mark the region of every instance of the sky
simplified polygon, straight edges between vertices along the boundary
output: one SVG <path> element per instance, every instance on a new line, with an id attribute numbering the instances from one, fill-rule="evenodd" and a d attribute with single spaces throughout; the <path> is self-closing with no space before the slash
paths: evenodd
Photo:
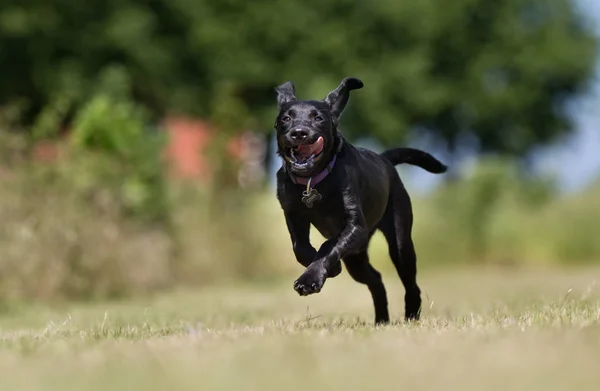
<path id="1" fill-rule="evenodd" d="M 560 189 L 566 193 L 576 192 L 585 188 L 590 182 L 600 178 L 600 104 L 600 61 L 595 76 L 590 86 L 590 91 L 572 104 L 571 111 L 576 130 L 575 134 L 569 139 L 538 152 L 534 157 L 534 163 L 539 171 L 551 174 L 557 178 Z M 434 175 L 417 168 L 402 169 L 401 174 L 409 190 L 419 193 L 429 191 L 443 179 L 439 176 Z M 600 36 L 600 0 L 578 0 L 577 2 L 595 26 L 596 33 Z M 271 169 L 270 176 L 274 179 L 274 175 L 280 164 L 279 159 L 274 159 L 275 163 Z"/>
<path id="2" fill-rule="evenodd" d="M 558 174 L 563 189 L 567 191 L 576 191 L 581 189 L 592 180 L 600 178 L 600 131 L 598 127 L 600 120 L 600 64 L 598 64 L 595 80 L 593 81 L 590 92 L 574 105 L 573 110 L 574 119 L 577 129 L 575 136 L 565 145 L 554 146 L 539 156 L 538 164 L 544 165 Z M 600 0 L 579 0 L 578 2 L 585 12 L 594 22 L 596 32 L 600 37 Z"/>

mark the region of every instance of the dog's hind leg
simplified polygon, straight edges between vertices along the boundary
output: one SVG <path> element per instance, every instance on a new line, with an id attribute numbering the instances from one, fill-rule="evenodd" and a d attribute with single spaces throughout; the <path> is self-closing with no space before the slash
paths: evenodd
<path id="1" fill-rule="evenodd" d="M 383 233 L 388 243 L 390 256 L 405 289 L 405 320 L 418 320 L 420 316 L 421 306 L 421 292 L 416 280 L 417 269 L 416 268 L 416 255 L 412 238 L 412 225 L 413 219 L 410 199 L 401 182 L 394 187 L 387 210 L 379 226 L 379 228 Z"/>
<path id="2" fill-rule="evenodd" d="M 380 324 L 389 323 L 389 318 L 387 296 L 385 288 L 380 274 L 370 263 L 366 249 L 365 251 L 355 254 L 346 256 L 343 260 L 347 270 L 350 275 L 354 280 L 367 286 L 372 296 L 375 314 L 375 323 Z"/>

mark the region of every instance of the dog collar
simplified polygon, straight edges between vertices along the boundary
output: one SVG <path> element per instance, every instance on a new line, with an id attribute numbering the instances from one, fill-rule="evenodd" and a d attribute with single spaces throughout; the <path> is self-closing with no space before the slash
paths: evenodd
<path id="1" fill-rule="evenodd" d="M 296 176 L 289 172 L 290 177 L 293 183 L 298 184 L 306 185 L 310 183 L 313 187 L 316 185 L 327 177 L 332 170 L 335 164 L 337 157 L 335 154 L 332 160 L 323 171 L 314 176 L 310 177 L 304 177 Z"/>

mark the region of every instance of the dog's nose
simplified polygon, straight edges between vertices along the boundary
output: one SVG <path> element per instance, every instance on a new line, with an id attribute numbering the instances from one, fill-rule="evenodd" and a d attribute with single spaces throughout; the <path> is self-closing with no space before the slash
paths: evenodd
<path id="1" fill-rule="evenodd" d="M 305 140 L 308 136 L 308 131 L 300 129 L 295 129 L 290 131 L 290 137 L 295 141 L 301 141 Z"/>

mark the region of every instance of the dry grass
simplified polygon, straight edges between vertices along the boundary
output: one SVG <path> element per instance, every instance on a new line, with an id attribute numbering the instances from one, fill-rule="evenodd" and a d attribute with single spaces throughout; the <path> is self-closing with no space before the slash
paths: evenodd
<path id="1" fill-rule="evenodd" d="M 561 271 L 515 271 L 425 272 L 421 277 L 421 285 L 426 293 L 423 321 L 409 326 L 398 320 L 392 326 L 375 328 L 371 324 L 371 303 L 366 289 L 350 281 L 345 274 L 328 282 L 320 295 L 300 299 L 291 288 L 291 282 L 268 286 L 233 286 L 207 287 L 195 292 L 179 292 L 138 301 L 56 306 L 5 305 L 0 311 L 0 389 L 5 390 L 239 390 L 371 389 L 468 390 L 596 390 L 600 355 L 600 290 L 594 285 L 600 274 L 599 269 Z M 397 320 L 402 316 L 402 287 L 395 276 L 386 276 L 392 312 Z"/>

